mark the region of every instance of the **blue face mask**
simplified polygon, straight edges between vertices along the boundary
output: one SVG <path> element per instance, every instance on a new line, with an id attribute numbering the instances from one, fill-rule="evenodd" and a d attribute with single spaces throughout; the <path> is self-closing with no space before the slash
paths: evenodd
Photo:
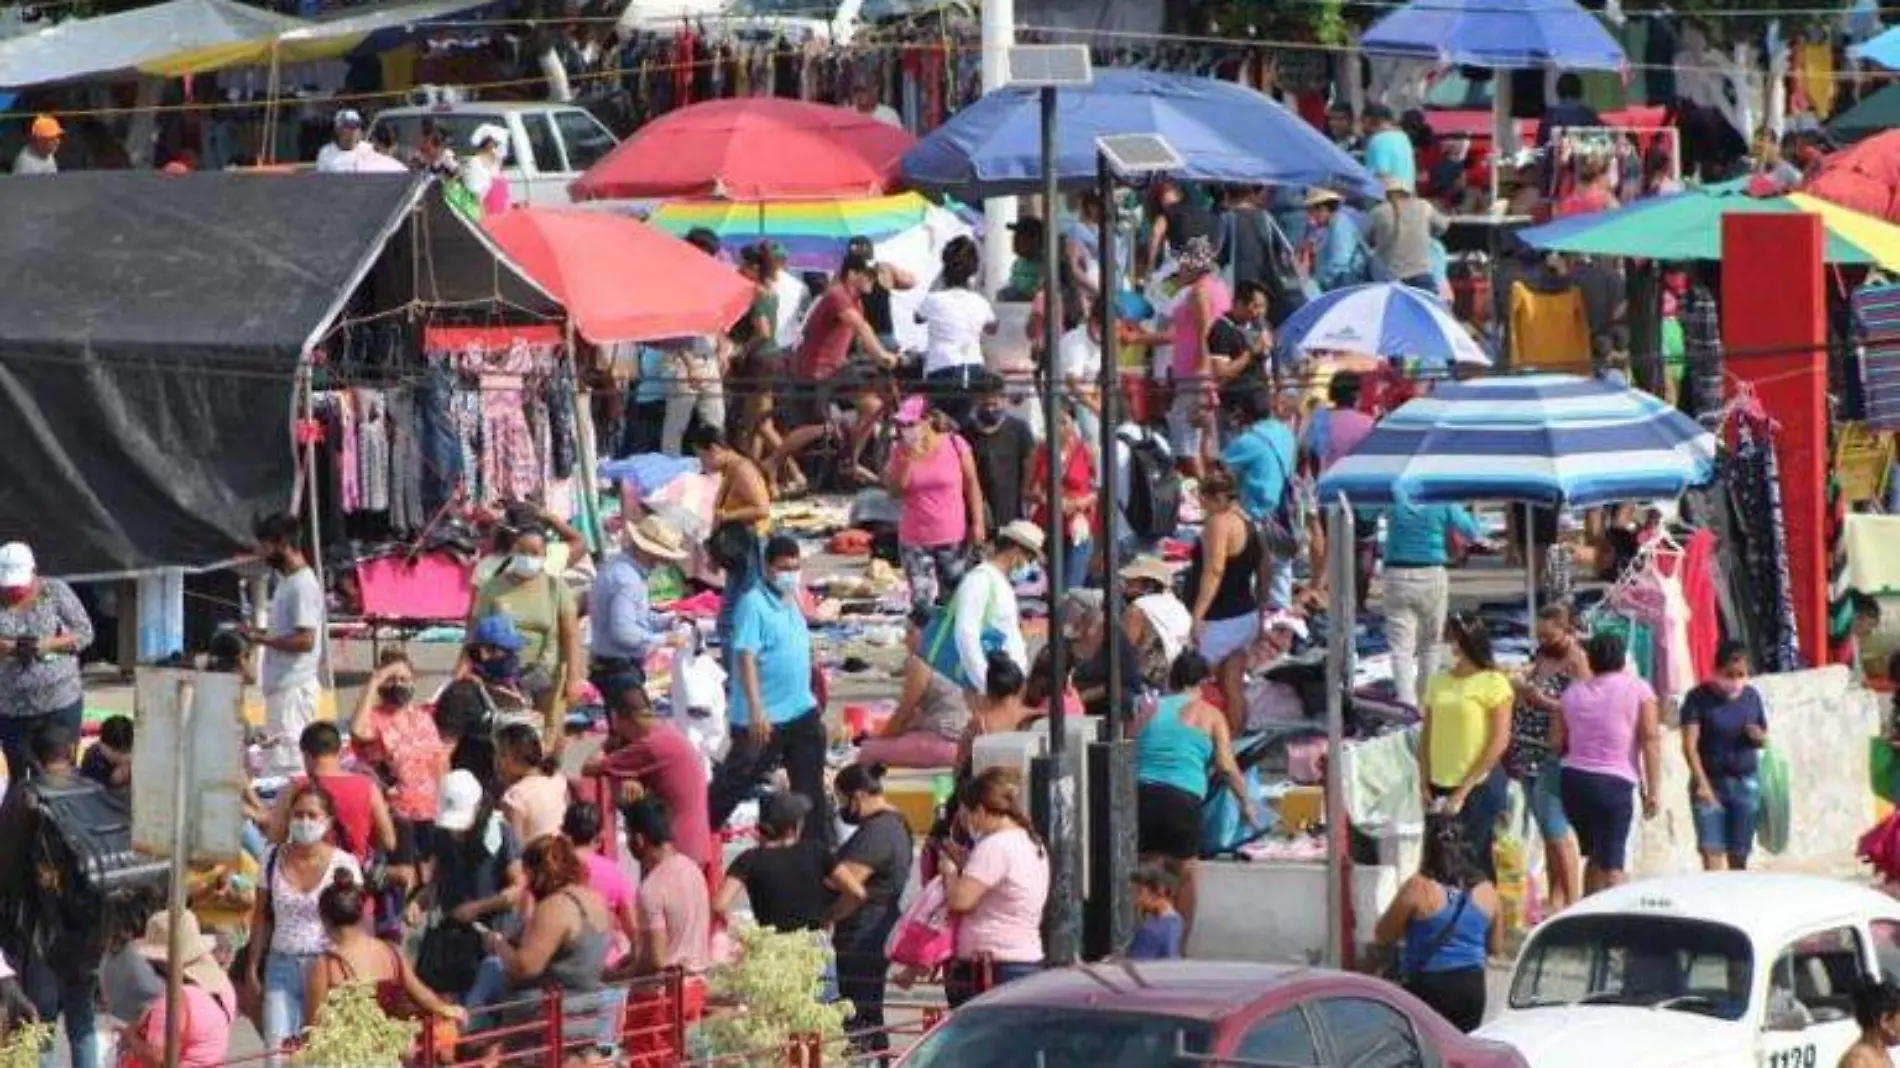
<path id="1" fill-rule="evenodd" d="M 774 574 L 773 578 L 775 586 L 780 593 L 787 595 L 795 595 L 800 592 L 802 584 L 799 572 L 779 572 Z"/>

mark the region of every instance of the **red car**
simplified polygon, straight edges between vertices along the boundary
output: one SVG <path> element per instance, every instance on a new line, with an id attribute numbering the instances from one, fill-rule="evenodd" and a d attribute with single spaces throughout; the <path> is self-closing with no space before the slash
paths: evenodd
<path id="1" fill-rule="evenodd" d="M 1104 963 L 1049 971 L 991 991 L 948 1016 L 899 1061 L 902 1068 L 1183 1068 L 1197 1065 L 1353 1068 L 1529 1068 L 1512 1048 L 1463 1035 L 1417 999 L 1394 986 L 1368 976 L 1303 967 L 1221 962 L 1168 961 Z"/>

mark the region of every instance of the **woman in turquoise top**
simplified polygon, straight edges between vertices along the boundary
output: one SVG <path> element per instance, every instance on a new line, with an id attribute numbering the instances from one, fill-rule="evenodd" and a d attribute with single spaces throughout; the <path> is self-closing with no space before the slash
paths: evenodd
<path id="1" fill-rule="evenodd" d="M 1427 817 L 1426 836 L 1419 870 L 1406 881 L 1375 927 L 1375 944 L 1399 950 L 1398 983 L 1467 1034 L 1483 1022 L 1486 999 L 1486 959 L 1501 949 L 1503 933 L 1501 900 L 1495 887 L 1473 861 L 1458 817 L 1434 814 Z"/>
<path id="2" fill-rule="evenodd" d="M 1232 750 L 1226 716 L 1200 696 L 1199 689 L 1210 673 L 1206 660 L 1193 650 L 1182 653 L 1170 671 L 1170 696 L 1164 697 L 1136 728 L 1136 771 L 1138 783 L 1138 850 L 1144 862 L 1164 863 L 1176 872 L 1179 882 L 1176 905 L 1183 918 L 1183 945 L 1193 927 L 1196 895 L 1193 867 L 1200 854 L 1202 804 L 1208 793 L 1210 776 L 1216 768 L 1237 800 L 1244 820 L 1251 826 L 1256 823 L 1252 801 Z"/>

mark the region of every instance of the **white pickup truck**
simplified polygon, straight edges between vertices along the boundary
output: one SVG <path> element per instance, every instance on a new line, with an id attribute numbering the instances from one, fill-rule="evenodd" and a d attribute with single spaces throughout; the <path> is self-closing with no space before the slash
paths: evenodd
<path id="1" fill-rule="evenodd" d="M 443 134 L 458 158 L 468 155 L 473 130 L 486 123 L 509 130 L 510 142 L 504 169 L 515 206 L 557 206 L 569 204 L 568 185 L 618 144 L 616 137 L 587 110 L 573 105 L 542 102 L 500 102 L 478 101 L 426 106 L 397 107 L 384 110 L 373 118 L 369 134 L 372 141 L 384 128 L 393 128 L 396 142 L 405 154 L 419 143 L 425 119 Z"/>
<path id="2" fill-rule="evenodd" d="M 1833 1068 L 1860 1033 L 1853 1016 L 1852 992 L 1864 977 L 1900 972 L 1900 902 L 1859 884 L 1814 877 L 1743 872 L 1688 875 L 1641 881 L 1592 896 L 1538 927 L 1524 945 L 1514 970 L 1507 1007 L 1477 1034 L 1515 1047 L 1536 1068 Z"/>

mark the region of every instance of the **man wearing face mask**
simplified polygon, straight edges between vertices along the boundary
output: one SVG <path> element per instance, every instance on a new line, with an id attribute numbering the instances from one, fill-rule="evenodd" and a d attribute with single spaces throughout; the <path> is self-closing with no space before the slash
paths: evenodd
<path id="1" fill-rule="evenodd" d="M 1034 433 L 1025 421 L 1008 410 L 1002 382 L 991 375 L 983 385 L 970 428 L 966 431 L 987 516 L 986 529 L 995 530 L 1024 517 L 1025 490 L 1029 481 L 1036 442 Z"/>
<path id="2" fill-rule="evenodd" d="M 1041 560 L 1046 540 L 1042 528 L 1022 519 L 1006 524 L 996 535 L 988 557 L 969 571 L 958 586 L 950 605 L 960 677 L 951 679 L 973 695 L 983 693 L 987 683 L 989 653 L 1000 650 L 1026 672 L 1029 663 L 1014 584 L 1026 578 L 1030 567 Z"/>
<path id="3" fill-rule="evenodd" d="M 324 592 L 300 547 L 299 519 L 284 512 L 260 520 L 253 529 L 259 555 L 281 577 L 269 605 L 267 628 L 246 628 L 240 633 L 249 643 L 264 649 L 259 683 L 265 698 L 266 730 L 273 740 L 270 756 L 272 770 L 287 775 L 302 769 L 297 743 L 304 729 L 316 719 L 321 691 L 319 667 L 326 624 Z"/>
<path id="4" fill-rule="evenodd" d="M 827 739 L 822 710 L 812 687 L 811 636 L 800 602 L 800 554 L 796 541 L 780 535 L 767 543 L 765 581 L 744 592 L 734 608 L 729 646 L 733 660 L 728 696 L 733 747 L 710 785 L 710 819 L 714 828 L 722 827 L 740 801 L 766 773 L 783 764 L 792 790 L 816 801 L 814 812 L 804 825 L 801 840 L 830 840 L 834 833 L 824 775 Z"/>
<path id="5" fill-rule="evenodd" d="M 592 628 L 592 644 L 589 674 L 596 688 L 604 693 L 606 680 L 629 674 L 645 682 L 645 660 L 651 651 L 662 644 L 672 620 L 652 609 L 647 584 L 653 569 L 687 559 L 681 532 L 666 520 L 652 514 L 625 529 L 622 551 L 605 564 L 589 593 L 589 616 Z"/>

